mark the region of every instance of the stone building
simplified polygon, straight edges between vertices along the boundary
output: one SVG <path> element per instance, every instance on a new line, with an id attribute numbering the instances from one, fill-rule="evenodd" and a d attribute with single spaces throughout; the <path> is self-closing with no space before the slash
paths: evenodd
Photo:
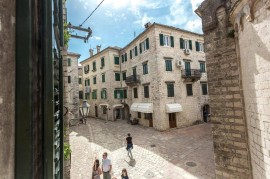
<path id="1" fill-rule="evenodd" d="M 92 51 L 94 50 L 90 49 L 90 57 L 87 59 L 81 62 L 83 71 L 84 93 L 84 97 L 90 105 L 90 116 L 98 117 L 103 119 L 110 120 L 116 120 L 121 118 L 125 114 L 120 113 L 120 109 L 123 108 L 122 100 L 122 96 L 120 94 L 122 88 L 120 78 L 120 72 L 121 72 L 119 60 L 119 52 L 120 48 L 116 47 L 109 47 L 101 51 L 99 46 L 97 46 L 97 52 L 94 56 Z"/>
<path id="2" fill-rule="evenodd" d="M 69 103 L 69 107 L 68 105 L 69 111 L 70 112 L 69 115 L 70 119 L 79 118 L 79 104 L 80 106 L 79 99 L 79 78 L 78 59 L 80 58 L 80 54 L 72 53 L 73 52 L 68 52 L 67 55 L 67 69 L 66 67 L 67 73 L 67 79 L 66 87 L 68 92 L 67 99 Z"/>
<path id="3" fill-rule="evenodd" d="M 86 99 L 89 99 L 92 114 L 98 117 L 111 120 L 115 120 L 119 118 L 128 119 L 130 113 L 132 118 L 138 119 L 140 124 L 162 130 L 183 126 L 190 125 L 195 121 L 203 119 L 203 108 L 208 115 L 210 111 L 208 103 L 207 80 L 205 65 L 205 56 L 203 48 L 203 36 L 198 34 L 173 27 L 155 23 L 153 24 L 148 23 L 145 30 L 125 47 L 121 49 L 117 48 L 109 47 L 85 60 L 82 63 L 84 71 L 84 75 L 85 85 L 90 87 L 84 88 Z M 112 110 L 108 115 L 98 106 L 107 106 Z M 100 95 L 105 90 L 107 95 L 107 99 L 100 99 Z M 106 76 L 106 82 L 102 82 L 102 75 Z M 105 63 L 105 67 L 102 66 L 102 59 Z M 89 90 L 92 95 L 89 95 Z"/>
<path id="4" fill-rule="evenodd" d="M 240 1 L 224 0 L 205 0 L 196 11 L 202 19 L 205 43 L 206 59 L 206 64 L 208 71 L 209 91 L 211 110 L 211 115 L 213 135 L 217 178 L 270 178 L 270 96 L 270 29 L 270 0 L 244 0 Z"/>
<path id="5" fill-rule="evenodd" d="M 78 66 L 78 76 L 79 80 L 78 78 L 79 82 L 78 80 L 79 84 L 79 99 L 82 100 L 83 98 L 83 73 L 82 66 Z M 80 103 L 81 105 L 81 102 Z"/>

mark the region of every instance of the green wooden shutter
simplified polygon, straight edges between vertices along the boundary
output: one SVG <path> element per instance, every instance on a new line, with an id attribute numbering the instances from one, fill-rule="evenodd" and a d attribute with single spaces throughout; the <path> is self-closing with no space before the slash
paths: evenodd
<path id="1" fill-rule="evenodd" d="M 104 90 L 104 96 L 106 100 L 107 98 L 107 92 L 108 91 Z"/>
<path id="2" fill-rule="evenodd" d="M 120 90 L 120 98 L 123 99 L 124 95 L 123 94 L 123 90 Z"/>
<path id="3" fill-rule="evenodd" d="M 182 38 L 180 38 L 180 49 L 184 49 L 184 39 Z"/>
<path id="4" fill-rule="evenodd" d="M 130 50 L 130 59 L 132 59 L 132 50 Z"/>
<path id="5" fill-rule="evenodd" d="M 195 41 L 196 51 L 199 51 L 199 42 Z"/>
<path id="6" fill-rule="evenodd" d="M 146 41 L 146 49 L 149 49 L 149 38 L 147 38 Z"/>
<path id="7" fill-rule="evenodd" d="M 174 47 L 174 37 L 172 36 L 170 36 L 171 43 L 171 47 Z"/>
<path id="8" fill-rule="evenodd" d="M 140 53 L 142 53 L 142 43 L 139 44 Z"/>
<path id="9" fill-rule="evenodd" d="M 192 50 L 192 40 L 189 40 L 189 49 Z"/>
<path id="10" fill-rule="evenodd" d="M 87 80 L 85 80 L 85 86 L 87 86 Z"/>
<path id="11" fill-rule="evenodd" d="M 114 97 L 116 100 L 117 96 L 117 90 L 114 90 Z"/>
<path id="12" fill-rule="evenodd" d="M 88 79 L 88 86 L 90 86 L 90 79 Z"/>
<path id="13" fill-rule="evenodd" d="M 116 57 L 115 55 L 114 59 L 114 63 L 117 65 L 119 65 L 119 57 Z"/>
<path id="14" fill-rule="evenodd" d="M 124 60 L 124 55 L 121 56 L 122 59 L 122 63 L 124 63 L 125 59 Z"/>
<path id="15" fill-rule="evenodd" d="M 102 82 L 105 82 L 105 74 L 102 74 Z"/>
<path id="16" fill-rule="evenodd" d="M 138 55 L 137 46 L 135 48 L 135 56 L 137 56 Z"/>
<path id="17" fill-rule="evenodd" d="M 103 91 L 102 89 L 100 95 L 101 93 L 101 99 L 103 99 L 102 93 L 103 95 Z"/>
<path id="18" fill-rule="evenodd" d="M 159 34 L 160 44 L 160 46 L 164 46 L 164 43 L 163 34 Z"/>
<path id="19" fill-rule="evenodd" d="M 71 60 L 72 59 L 68 58 L 68 66 L 71 66 Z"/>
<path id="20" fill-rule="evenodd" d="M 102 67 L 105 66 L 104 58 L 101 58 L 101 65 Z"/>
<path id="21" fill-rule="evenodd" d="M 125 53 L 125 61 L 127 61 L 127 53 Z"/>

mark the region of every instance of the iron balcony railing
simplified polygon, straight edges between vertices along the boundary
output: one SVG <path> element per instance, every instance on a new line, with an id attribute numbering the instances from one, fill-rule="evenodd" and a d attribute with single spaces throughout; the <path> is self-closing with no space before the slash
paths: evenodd
<path id="1" fill-rule="evenodd" d="M 201 74 L 200 69 L 184 69 L 186 70 L 182 70 L 182 78 L 201 78 Z"/>
<path id="2" fill-rule="evenodd" d="M 140 83 L 140 76 L 138 75 L 133 75 L 126 77 L 126 80 L 125 81 L 127 85 L 131 84 Z"/>

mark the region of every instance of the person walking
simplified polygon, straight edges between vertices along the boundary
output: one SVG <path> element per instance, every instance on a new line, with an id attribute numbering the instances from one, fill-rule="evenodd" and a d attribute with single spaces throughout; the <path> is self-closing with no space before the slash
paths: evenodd
<path id="1" fill-rule="evenodd" d="M 121 179 L 129 179 L 127 172 L 128 171 L 124 168 L 125 169 L 122 169 Z"/>
<path id="2" fill-rule="evenodd" d="M 102 172 L 100 168 L 100 164 L 99 159 L 95 159 L 95 160 L 92 171 L 92 179 L 100 179 L 100 174 L 101 176 Z"/>
<path id="3" fill-rule="evenodd" d="M 132 152 L 131 151 L 133 148 L 132 138 L 130 134 L 131 133 L 126 134 L 129 136 L 126 138 L 126 143 L 127 145 L 126 150 L 128 151 L 128 155 L 130 159 L 133 159 Z"/>
<path id="4" fill-rule="evenodd" d="M 111 179 L 111 173 L 112 167 L 111 160 L 107 158 L 108 156 L 107 152 L 104 152 L 102 157 L 103 157 L 102 161 L 102 165 L 103 179 Z"/>

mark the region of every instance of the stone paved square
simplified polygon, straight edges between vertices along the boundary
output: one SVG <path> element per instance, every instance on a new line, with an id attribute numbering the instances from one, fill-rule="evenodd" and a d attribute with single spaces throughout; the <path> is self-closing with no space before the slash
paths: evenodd
<path id="1" fill-rule="evenodd" d="M 215 178 L 215 173 L 214 156 L 211 129 L 211 124 L 204 124 L 178 129 L 173 129 L 163 132 L 157 131 L 152 128 L 149 128 L 138 125 L 131 125 L 124 121 L 118 121 L 114 122 L 97 119 L 87 119 L 87 125 L 74 126 L 70 128 L 70 141 L 72 153 L 71 162 L 71 179 L 91 179 L 92 167 L 95 156 L 101 161 L 103 152 L 108 152 L 108 158 L 112 160 L 112 171 L 114 177 L 120 179 L 122 168 L 126 168 L 131 179 L 161 179 L 202 178 Z M 131 133 L 133 138 L 134 148 L 132 151 L 134 160 L 130 160 L 125 149 L 125 140 L 127 133 Z"/>

